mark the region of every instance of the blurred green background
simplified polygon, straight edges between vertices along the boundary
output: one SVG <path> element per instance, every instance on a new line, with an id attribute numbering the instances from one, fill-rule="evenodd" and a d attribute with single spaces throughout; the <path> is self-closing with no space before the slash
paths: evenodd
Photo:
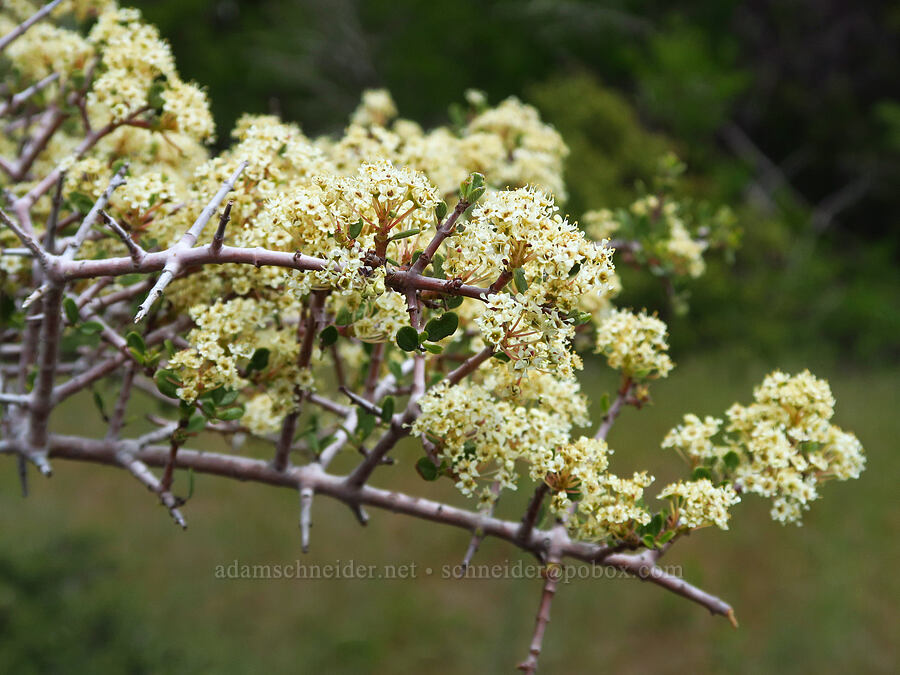
<path id="1" fill-rule="evenodd" d="M 241 112 L 278 112 L 311 134 L 339 132 L 364 88 L 389 87 L 403 116 L 428 124 L 446 123 L 449 108 L 470 87 L 483 89 L 493 103 L 513 94 L 537 106 L 570 144 L 568 211 L 576 218 L 587 208 L 624 206 L 635 196 L 635 181 L 650 179 L 659 156 L 672 149 L 689 164 L 684 196 L 733 206 L 744 238 L 733 265 L 714 260 L 705 276 L 691 284 L 690 314 L 673 316 L 660 286 L 627 276 L 623 304 L 659 309 L 670 325 L 677 370 L 653 388 L 655 404 L 641 411 L 627 410 L 610 437 L 618 473 L 650 466 L 660 484 L 681 474 L 680 461 L 659 449 L 660 439 L 687 412 L 718 415 L 774 369 L 809 369 L 830 380 L 837 400 L 836 423 L 858 434 L 869 456 L 868 468 L 859 481 L 827 486 L 799 529 L 770 522 L 765 503 L 750 497 L 735 510 L 731 533 L 702 531 L 676 547 L 665 561 L 682 565 L 686 577 L 733 603 L 742 626 L 738 631 L 686 601 L 634 580 L 586 580 L 565 585 L 556 597 L 541 672 L 896 672 L 899 584 L 893 571 L 900 552 L 897 501 L 900 370 L 900 190 L 900 5 L 832 0 L 663 2 L 290 0 L 146 2 L 135 2 L 172 42 L 182 74 L 209 87 L 222 145 Z M 114 469 L 59 463 L 52 481 L 33 481 L 33 495 L 23 503 L 11 463 L 0 477 L 0 672 L 284 672 L 508 672 L 526 654 L 541 582 L 514 579 L 456 581 L 422 576 L 421 569 L 459 562 L 469 535 L 377 511 L 363 530 L 344 506 L 317 499 L 311 553 L 300 553 L 296 493 L 200 476 L 186 513 L 191 529 L 181 534 L 144 489 Z M 215 565 L 291 563 L 417 563 L 420 579 L 403 581 L 225 581 L 214 578 Z M 408 449 L 390 477 L 374 481 L 460 502 L 449 486 L 420 483 Z M 56 420 L 59 431 L 104 432 L 90 401 L 77 400 Z M 612 373 L 589 361 L 584 378 L 594 399 L 616 387 Z M 511 547 L 488 540 L 475 560 L 480 563 L 521 560 Z M 500 515 L 515 518 L 527 491 L 501 504 Z"/>

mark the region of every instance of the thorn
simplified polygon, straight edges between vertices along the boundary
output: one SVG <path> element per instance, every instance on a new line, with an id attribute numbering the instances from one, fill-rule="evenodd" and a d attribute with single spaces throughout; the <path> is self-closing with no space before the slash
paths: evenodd
<path id="1" fill-rule="evenodd" d="M 361 526 L 367 526 L 369 519 L 367 512 L 363 509 L 361 505 L 357 504 L 351 504 L 350 507 L 357 519 Z"/>
<path id="2" fill-rule="evenodd" d="M 309 487 L 301 487 L 300 494 L 301 511 L 300 516 L 301 542 L 302 551 L 306 554 L 309 550 L 310 533 L 311 521 L 311 509 L 314 491 Z"/>
<path id="3" fill-rule="evenodd" d="M 41 474 L 47 477 L 52 477 L 52 468 L 46 457 L 46 453 L 32 453 L 29 458 L 39 470 Z"/>
<path id="4" fill-rule="evenodd" d="M 737 620 L 733 609 L 729 609 L 725 614 L 728 619 L 733 627 L 733 628 L 738 629 L 739 625 Z"/>

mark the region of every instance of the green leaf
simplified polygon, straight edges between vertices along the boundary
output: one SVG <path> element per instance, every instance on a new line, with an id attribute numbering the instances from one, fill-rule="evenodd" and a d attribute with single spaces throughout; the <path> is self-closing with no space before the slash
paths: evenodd
<path id="1" fill-rule="evenodd" d="M 392 396 L 388 396 L 383 401 L 381 407 L 381 420 L 386 424 L 390 422 L 395 410 L 395 400 Z"/>
<path id="2" fill-rule="evenodd" d="M 458 308 L 463 302 L 463 296 L 449 296 L 444 298 L 444 305 L 447 310 L 452 310 Z"/>
<path id="3" fill-rule="evenodd" d="M 337 328 L 333 325 L 329 325 L 321 332 L 319 337 L 320 341 L 320 345 L 323 349 L 335 344 L 339 336 Z"/>
<path id="4" fill-rule="evenodd" d="M 435 481 L 439 476 L 439 468 L 435 466 L 431 459 L 426 456 L 420 458 L 416 463 L 416 470 L 423 479 L 427 481 Z"/>
<path id="5" fill-rule="evenodd" d="M 528 288 L 528 284 L 524 272 L 521 268 L 515 268 L 513 275 L 515 286 L 519 293 L 525 293 Z"/>
<path id="6" fill-rule="evenodd" d="M 421 228 L 416 228 L 402 231 L 390 237 L 388 241 L 394 241 L 414 236 L 421 232 Z"/>
<path id="7" fill-rule="evenodd" d="M 492 358 L 494 358 L 504 363 L 507 363 L 511 361 L 511 359 L 505 352 L 499 351 L 492 354 Z"/>
<path id="8" fill-rule="evenodd" d="M 655 514 L 652 518 L 650 522 L 645 525 L 643 529 L 645 533 L 651 535 L 655 538 L 661 530 L 663 521 L 661 514 Z"/>
<path id="9" fill-rule="evenodd" d="M 215 405 L 219 405 L 221 401 L 225 394 L 225 389 L 222 385 L 212 390 L 206 392 L 199 398 L 207 398 L 211 400 Z"/>
<path id="10" fill-rule="evenodd" d="M 337 313 L 335 320 L 335 324 L 341 326 L 349 325 L 352 321 L 353 317 L 350 311 L 347 307 L 341 307 Z"/>
<path id="11" fill-rule="evenodd" d="M 205 429 L 206 424 L 206 420 L 204 416 L 195 414 L 189 420 L 185 430 L 188 433 L 198 433 Z"/>
<path id="12" fill-rule="evenodd" d="M 664 533 L 659 537 L 658 541 L 659 545 L 663 545 L 667 543 L 675 536 L 676 532 L 671 530 Z"/>
<path id="13" fill-rule="evenodd" d="M 361 440 L 365 440 L 370 435 L 374 429 L 376 424 L 376 419 L 373 414 L 361 408 L 358 411 L 358 422 L 357 431 Z"/>
<path id="14" fill-rule="evenodd" d="M 431 264 L 433 275 L 437 278 L 443 279 L 447 277 L 443 268 L 444 258 L 441 254 L 435 254 L 432 259 Z"/>
<path id="15" fill-rule="evenodd" d="M 443 221 L 447 214 L 449 210 L 449 208 L 445 201 L 441 201 L 436 204 L 435 209 L 435 216 L 437 224 L 440 225 Z"/>
<path id="16" fill-rule="evenodd" d="M 155 110 L 157 114 L 161 114 L 164 108 L 165 103 L 165 99 L 164 95 L 165 91 L 165 76 L 157 76 L 157 77 L 150 87 L 147 94 L 147 102 L 149 106 Z"/>
<path id="17" fill-rule="evenodd" d="M 161 369 L 156 372 L 154 377 L 158 390 L 163 394 L 171 398 L 178 398 L 177 389 L 182 386 L 182 382 L 176 373 L 167 369 Z"/>
<path id="18" fill-rule="evenodd" d="M 472 441 L 468 441 L 464 443 L 463 450 L 463 455 L 468 458 L 474 458 L 476 454 L 477 448 L 476 444 Z"/>
<path id="19" fill-rule="evenodd" d="M 608 411 L 610 407 L 610 399 L 609 395 L 606 391 L 601 397 L 599 402 L 601 413 L 605 415 Z"/>
<path id="20" fill-rule="evenodd" d="M 419 341 L 419 336 L 417 331 L 411 326 L 403 326 L 398 331 L 396 335 L 396 340 L 397 344 L 403 351 L 410 352 L 416 351 L 418 349 Z"/>
<path id="21" fill-rule="evenodd" d="M 118 159 L 112 164 L 111 169 L 112 173 L 115 174 L 119 172 L 123 167 L 127 167 L 128 163 L 126 159 Z M 130 175 L 130 172 L 128 168 L 126 168 L 125 173 L 126 176 Z"/>
<path id="22" fill-rule="evenodd" d="M 477 202 L 484 193 L 486 189 L 484 182 L 484 175 L 474 172 L 460 185 L 460 198 L 470 204 Z"/>
<path id="23" fill-rule="evenodd" d="M 347 234 L 350 239 L 356 239 L 361 233 L 363 226 L 363 221 L 361 217 L 356 223 L 349 225 Z"/>
<path id="24" fill-rule="evenodd" d="M 728 470 L 732 471 L 737 468 L 740 463 L 740 459 L 737 453 L 733 450 L 726 453 L 723 457 L 723 461 Z"/>
<path id="25" fill-rule="evenodd" d="M 573 265 L 568 274 L 568 278 L 572 278 L 576 276 L 580 272 L 581 268 L 581 264 L 582 263 L 578 262 Z"/>
<path id="26" fill-rule="evenodd" d="M 126 343 L 135 353 L 143 355 L 146 350 L 146 345 L 142 336 L 135 331 L 131 331 L 125 336 Z"/>
<path id="27" fill-rule="evenodd" d="M 423 347 L 427 352 L 434 354 L 439 354 L 443 353 L 444 349 L 442 346 L 435 344 L 424 344 Z"/>
<path id="28" fill-rule="evenodd" d="M 398 382 L 402 379 L 403 375 L 402 368 L 402 364 L 399 362 L 391 360 L 388 364 L 388 369 Z"/>
<path id="29" fill-rule="evenodd" d="M 648 534 L 643 536 L 641 540 L 644 546 L 649 549 L 656 549 L 655 538 L 651 535 Z"/>
<path id="30" fill-rule="evenodd" d="M 70 297 L 66 297 L 63 302 L 63 306 L 68 322 L 73 325 L 77 324 L 80 318 L 79 312 L 75 301 Z"/>
<path id="31" fill-rule="evenodd" d="M 221 395 L 221 400 L 217 402 L 218 405 L 223 406 L 229 406 L 235 402 L 239 396 L 239 392 L 235 390 L 225 390 L 222 396 Z"/>
<path id="32" fill-rule="evenodd" d="M 425 331 L 430 341 L 435 342 L 450 336 L 457 330 L 459 323 L 459 318 L 457 314 L 453 312 L 446 312 L 439 317 L 430 319 L 425 327 Z"/>
<path id="33" fill-rule="evenodd" d="M 707 467 L 699 466 L 694 469 L 691 475 L 691 481 L 697 481 L 703 479 L 712 479 L 712 475 L 710 471 Z"/>
<path id="34" fill-rule="evenodd" d="M 247 372 L 249 373 L 255 371 L 263 371 L 268 365 L 270 354 L 270 350 L 266 348 L 257 348 L 254 352 L 247 367 Z"/>
<path id="35" fill-rule="evenodd" d="M 67 199 L 72 208 L 82 214 L 87 214 L 93 207 L 95 200 L 87 195 L 76 191 L 68 193 Z"/>
<path id="36" fill-rule="evenodd" d="M 79 331 L 86 335 L 93 335 L 97 334 L 103 330 L 103 326 L 99 322 L 91 321 L 92 322 L 87 322 L 79 326 Z"/>
<path id="37" fill-rule="evenodd" d="M 244 413 L 244 406 L 235 406 L 219 411 L 217 415 L 218 419 L 225 421 L 231 421 L 236 420 L 242 417 Z"/>

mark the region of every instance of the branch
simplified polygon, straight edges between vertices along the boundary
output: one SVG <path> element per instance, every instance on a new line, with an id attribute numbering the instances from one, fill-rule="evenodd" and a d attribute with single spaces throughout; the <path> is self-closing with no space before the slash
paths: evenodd
<path id="1" fill-rule="evenodd" d="M 166 506 L 174 521 L 183 529 L 187 528 L 186 521 L 178 508 L 179 502 L 168 490 L 164 490 L 160 482 L 144 463 L 137 459 L 129 452 L 123 449 L 116 454 L 117 463 L 128 471 L 151 491 L 158 495 L 162 504 Z"/>
<path id="2" fill-rule="evenodd" d="M 544 499 L 549 491 L 549 487 L 543 480 L 537 487 L 527 507 L 522 519 L 518 534 L 518 539 L 522 541 L 527 541 L 531 534 L 535 526 Z"/>
<path id="3" fill-rule="evenodd" d="M 62 0 L 54 0 L 44 6 L 30 17 L 21 23 L 14 29 L 0 39 L 0 53 L 11 43 L 23 34 L 33 25 L 45 17 L 59 5 Z"/>
<path id="4" fill-rule="evenodd" d="M 145 300 L 141 305 L 133 322 L 138 323 L 146 316 L 155 300 L 162 295 L 164 290 L 184 265 L 179 258 L 180 253 L 191 249 L 196 243 L 204 227 L 214 214 L 225 197 L 233 188 L 241 173 L 249 163 L 244 159 L 230 178 L 225 181 L 220 189 L 203 210 L 190 228 L 182 237 L 177 244 L 166 251 L 167 257 L 162 273 Z M 208 250 L 216 256 L 221 249 L 220 243 L 213 252 L 211 245 Z"/>
<path id="5" fill-rule="evenodd" d="M 389 428 L 370 451 L 366 458 L 347 478 L 348 485 L 358 487 L 364 484 L 389 451 L 395 446 L 398 441 L 409 434 L 409 427 L 418 416 L 417 397 L 411 395 L 411 400 L 404 412 L 394 415 L 390 422 Z M 473 371 L 493 354 L 493 347 L 488 347 L 470 358 L 456 369 L 447 375 L 446 379 L 452 387 Z M 414 371 L 420 363 L 424 366 L 424 360 L 414 359 L 413 365 Z"/>
<path id="6" fill-rule="evenodd" d="M 616 398 L 605 415 L 602 422 L 594 436 L 595 439 L 606 439 L 611 428 L 626 402 L 628 397 L 634 386 L 633 380 L 629 377 L 625 376 Z"/>
<path id="7" fill-rule="evenodd" d="M 313 348 L 313 343 L 321 325 L 324 321 L 324 305 L 328 292 L 320 290 L 313 290 L 310 295 L 307 318 L 304 327 L 303 335 L 297 359 L 297 366 L 301 372 L 309 366 Z M 289 464 L 289 456 L 300 413 L 304 393 L 297 384 L 294 390 L 294 396 L 297 402 L 297 407 L 285 417 L 273 461 L 273 467 L 282 472 Z"/>
<path id="8" fill-rule="evenodd" d="M 139 265 L 129 257 L 118 257 L 95 260 L 81 260 L 59 263 L 59 273 L 65 280 L 71 280 L 103 276 L 121 276 L 134 273 L 145 273 L 163 270 L 172 256 L 177 256 L 181 270 L 203 265 L 232 263 L 253 265 L 257 267 L 265 265 L 305 271 L 321 271 L 327 267 L 340 271 L 338 267 L 323 259 L 301 254 L 257 248 L 247 248 L 224 246 L 214 255 L 211 244 L 174 252 L 175 247 L 159 252 L 148 252 Z M 489 289 L 458 283 L 454 281 L 419 275 L 411 275 L 408 271 L 392 269 L 386 272 L 386 285 L 401 293 L 411 287 L 420 291 L 466 297 L 485 301 Z"/>
<path id="9" fill-rule="evenodd" d="M 11 97 L 9 101 L 0 105 L 0 117 L 15 110 L 32 96 L 59 79 L 59 73 L 55 72 Z"/>
<path id="10" fill-rule="evenodd" d="M 143 248 L 136 243 L 128 232 L 105 211 L 101 211 L 101 215 L 105 224 L 116 234 L 124 244 L 128 250 L 132 260 L 138 266 L 147 253 Z"/>
<path id="11" fill-rule="evenodd" d="M 437 230 L 436 234 L 423 252 L 409 270 L 411 274 L 416 275 L 421 274 L 431 261 L 442 243 L 452 233 L 459 218 L 470 206 L 470 202 L 460 199 L 457 203 L 454 210 Z"/>
<path id="12" fill-rule="evenodd" d="M 43 299 L 43 317 L 38 338 L 37 374 L 31 396 L 29 408 L 29 418 L 28 441 L 32 448 L 28 455 L 43 473 L 49 476 L 50 468 L 46 461 L 47 449 L 48 420 L 54 405 L 53 390 L 59 356 L 59 344 L 61 336 L 63 286 L 57 283 L 52 283 Z"/>
<path id="13" fill-rule="evenodd" d="M 0 219 L 20 240 L 44 269 L 48 269 L 50 264 L 50 259 L 47 253 L 34 238 L 28 232 L 21 228 L 0 208 Z"/>
<path id="14" fill-rule="evenodd" d="M 220 219 L 209 250 L 215 255 L 220 251 L 224 241 L 225 231 L 227 224 L 230 220 L 230 216 L 233 204 L 233 200 L 228 202 L 224 211 Z"/>
<path id="15" fill-rule="evenodd" d="M 480 545 L 486 536 L 480 527 L 474 531 L 461 565 L 461 572 L 460 576 L 463 577 L 471 562 Z M 491 486 L 491 491 L 493 498 L 489 506 L 482 512 L 488 517 L 493 516 L 495 511 L 500 492 L 500 483 L 495 480 Z"/>
<path id="16" fill-rule="evenodd" d="M 486 535 L 509 541 L 526 551 L 536 553 L 545 551 L 551 532 L 535 530 L 526 542 L 518 542 L 519 523 L 499 519 L 434 501 L 364 485 L 358 488 L 348 485 L 346 477 L 331 475 L 314 466 L 290 467 L 284 472 L 275 471 L 266 461 L 239 456 L 185 449 L 178 452 L 176 468 L 287 488 L 295 491 L 301 482 L 311 487 L 318 493 L 327 495 L 350 505 L 364 504 L 471 531 L 480 523 Z M 607 546 L 566 540 L 560 546 L 560 556 L 618 568 L 673 591 L 705 607 L 714 613 L 726 616 L 733 614 L 730 605 L 684 581 L 658 571 L 651 571 L 653 566 L 645 555 L 613 554 Z M 128 441 L 115 442 L 52 434 L 48 440 L 50 457 L 118 466 L 117 454 Z M 168 460 L 169 446 L 143 445 L 141 439 L 136 439 L 133 456 L 149 466 L 164 467 Z M 0 440 L 0 453 L 17 453 L 29 449 L 19 439 Z M 153 440 L 160 440 L 159 432 L 172 433 L 170 428 L 151 433 Z"/>
<path id="17" fill-rule="evenodd" d="M 98 216 L 108 203 L 116 188 L 126 183 L 125 176 L 128 166 L 127 162 L 117 170 L 104 191 L 96 201 L 85 217 L 72 239 L 66 247 L 61 256 L 64 261 L 71 261 L 79 251 Z"/>
<path id="18" fill-rule="evenodd" d="M 565 524 L 557 523 L 551 534 L 547 563 L 542 573 L 545 579 L 535 623 L 533 635 L 527 659 L 518 665 L 518 669 L 530 675 L 534 674 L 537 670 L 538 660 L 542 650 L 543 639 L 550 620 L 550 610 L 562 572 L 560 544 L 562 539 L 567 537 L 565 533 Z"/>

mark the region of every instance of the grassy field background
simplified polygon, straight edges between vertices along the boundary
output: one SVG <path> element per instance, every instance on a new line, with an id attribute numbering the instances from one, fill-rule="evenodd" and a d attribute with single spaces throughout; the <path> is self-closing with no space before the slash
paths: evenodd
<path id="1" fill-rule="evenodd" d="M 441 578 L 443 566 L 459 563 L 469 534 L 376 510 L 363 530 L 344 506 L 319 497 L 315 503 L 311 553 L 301 553 L 295 492 L 198 475 L 195 495 L 185 509 L 189 531 L 179 532 L 150 493 L 116 469 L 57 462 L 52 480 L 32 479 L 32 496 L 21 499 L 13 461 L 6 459 L 0 477 L 0 667 L 3 672 L 375 672 L 509 672 L 526 652 L 541 582 L 521 579 L 459 580 Z M 586 579 L 563 585 L 557 597 L 542 662 L 543 672 L 773 672 L 792 673 L 895 672 L 899 585 L 893 569 L 898 559 L 897 493 L 900 371 L 858 372 L 814 360 L 803 365 L 830 379 L 837 401 L 836 423 L 859 434 L 869 456 L 862 480 L 828 485 L 801 527 L 783 527 L 768 519 L 766 503 L 752 496 L 735 509 L 731 532 L 701 531 L 678 545 L 663 561 L 681 567 L 686 578 L 721 596 L 735 606 L 741 629 L 659 588 L 630 579 Z M 753 386 L 774 366 L 797 371 L 801 362 L 763 363 L 750 357 L 717 354 L 686 360 L 654 388 L 655 405 L 640 411 L 626 410 L 610 437 L 617 473 L 650 466 L 660 485 L 684 471 L 677 456 L 658 449 L 662 435 L 686 413 L 719 414 L 733 401 L 748 401 Z M 217 564 L 291 564 L 417 564 L 416 580 L 225 580 L 214 578 Z M 460 502 L 449 483 L 424 484 L 413 471 L 414 449 L 407 447 L 396 466 L 383 468 L 373 483 Z M 102 432 L 102 423 L 90 403 L 77 401 L 55 421 L 57 429 Z M 488 540 L 475 563 L 532 563 L 506 544 Z M 584 377 L 595 397 L 614 385 L 610 372 L 590 362 Z M 500 515 L 516 518 L 529 489 L 501 503 Z"/>

